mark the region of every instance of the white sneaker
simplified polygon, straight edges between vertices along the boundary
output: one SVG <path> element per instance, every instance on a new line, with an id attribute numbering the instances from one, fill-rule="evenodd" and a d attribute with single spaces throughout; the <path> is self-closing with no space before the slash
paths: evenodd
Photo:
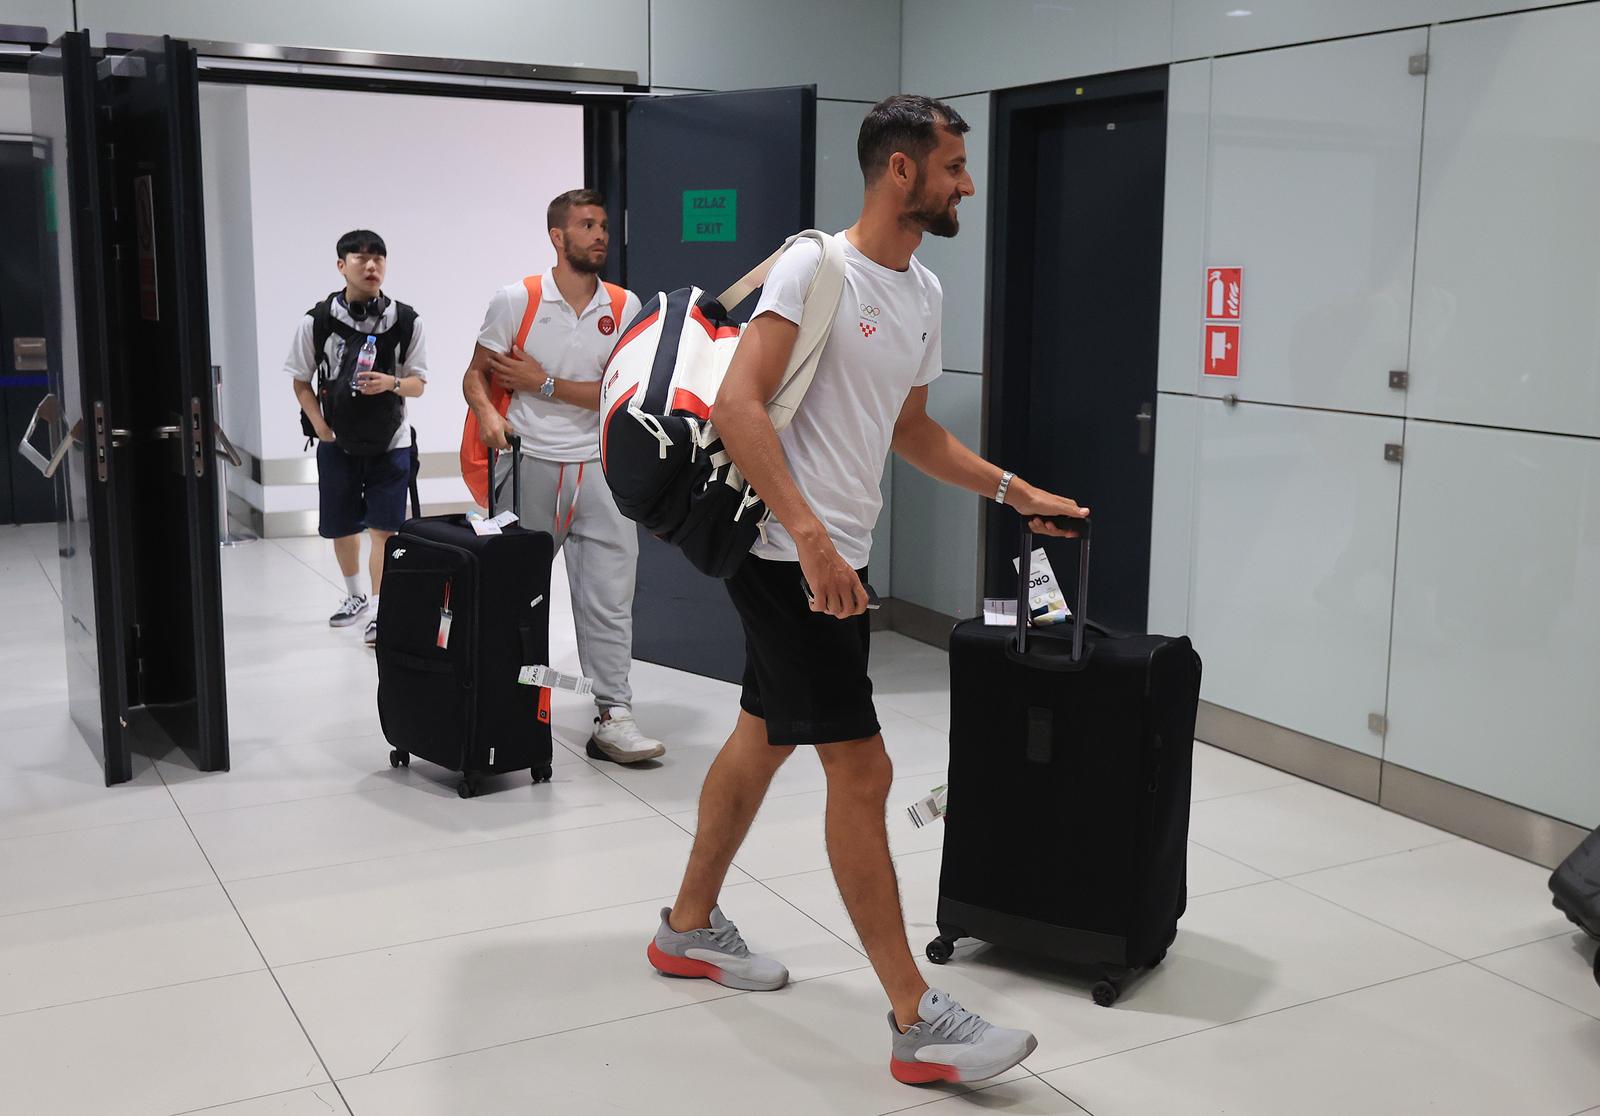
<path id="1" fill-rule="evenodd" d="M 620 764 L 630 764 L 657 758 L 664 754 L 665 748 L 661 742 L 644 736 L 640 731 L 630 710 L 622 707 L 612 707 L 605 718 L 596 718 L 596 728 L 586 748 L 586 753 L 590 758 L 606 760 Z"/>
<path id="2" fill-rule="evenodd" d="M 353 594 L 345 597 L 338 609 L 329 618 L 328 624 L 333 627 L 345 627 L 354 623 L 367 612 L 369 605 L 368 596 Z"/>

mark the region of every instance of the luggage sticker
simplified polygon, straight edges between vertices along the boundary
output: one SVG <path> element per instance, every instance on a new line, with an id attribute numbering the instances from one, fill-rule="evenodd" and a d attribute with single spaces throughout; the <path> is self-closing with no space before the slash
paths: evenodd
<path id="1" fill-rule="evenodd" d="M 447 649 L 448 645 L 453 615 L 450 608 L 451 589 L 453 578 L 445 582 L 443 601 L 440 611 L 440 622 L 435 645 L 440 649 Z"/>

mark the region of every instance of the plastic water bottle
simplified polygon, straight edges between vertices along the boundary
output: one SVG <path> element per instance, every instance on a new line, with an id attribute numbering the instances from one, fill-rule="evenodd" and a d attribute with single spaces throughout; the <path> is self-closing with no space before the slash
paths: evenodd
<path id="1" fill-rule="evenodd" d="M 360 394 L 361 377 L 374 369 L 376 360 L 376 337 L 368 334 L 356 361 L 355 373 L 352 379 L 352 395 Z"/>

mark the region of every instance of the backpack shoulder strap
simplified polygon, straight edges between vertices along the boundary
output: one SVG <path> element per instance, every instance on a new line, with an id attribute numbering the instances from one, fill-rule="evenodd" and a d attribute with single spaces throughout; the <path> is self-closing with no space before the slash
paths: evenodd
<path id="1" fill-rule="evenodd" d="M 815 375 L 824 346 L 831 332 L 845 285 L 847 266 L 843 248 L 837 237 L 817 230 L 807 230 L 790 239 L 784 249 L 803 237 L 817 240 L 823 250 L 817 271 L 805 296 L 802 318 L 785 374 L 766 409 L 776 431 L 781 432 L 791 421 Z M 762 268 L 770 269 L 771 258 Z"/>
<path id="2" fill-rule="evenodd" d="M 536 316 L 542 297 L 542 276 L 532 275 L 524 278 L 522 282 L 528 296 L 527 307 L 521 320 L 515 339 L 515 345 L 518 350 L 526 352 L 526 341 Z"/>
<path id="3" fill-rule="evenodd" d="M 618 326 L 625 329 L 629 323 L 622 320 L 622 316 L 625 312 L 628 293 L 624 288 L 619 285 L 603 281 L 603 285 L 607 292 L 613 308 L 613 316 L 616 320 Z"/>
<path id="4" fill-rule="evenodd" d="M 418 316 L 416 310 L 410 305 L 397 300 L 395 304 L 396 310 L 396 322 L 389 332 L 395 336 L 395 352 L 397 362 L 404 360 L 408 354 Z"/>

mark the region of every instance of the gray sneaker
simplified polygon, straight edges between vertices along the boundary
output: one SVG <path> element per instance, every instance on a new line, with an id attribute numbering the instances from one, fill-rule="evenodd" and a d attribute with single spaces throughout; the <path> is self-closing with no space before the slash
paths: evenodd
<path id="1" fill-rule="evenodd" d="M 662 908 L 660 927 L 647 952 L 650 962 L 658 971 L 671 976 L 705 978 L 728 987 L 745 990 L 769 991 L 781 988 L 788 980 L 788 970 L 774 959 L 751 953 L 733 923 L 724 918 L 719 906 L 711 911 L 711 927 L 679 933 L 672 929 L 668 921 L 671 908 Z"/>
<path id="2" fill-rule="evenodd" d="M 997 1027 L 963 1008 L 943 991 L 928 989 L 919 1003 L 919 1022 L 901 1034 L 892 1011 L 887 1018 L 894 1034 L 890 1072 L 896 1080 L 910 1085 L 931 1082 L 975 1082 L 994 1077 L 1019 1064 L 1037 1048 L 1037 1039 L 1027 1031 Z"/>

